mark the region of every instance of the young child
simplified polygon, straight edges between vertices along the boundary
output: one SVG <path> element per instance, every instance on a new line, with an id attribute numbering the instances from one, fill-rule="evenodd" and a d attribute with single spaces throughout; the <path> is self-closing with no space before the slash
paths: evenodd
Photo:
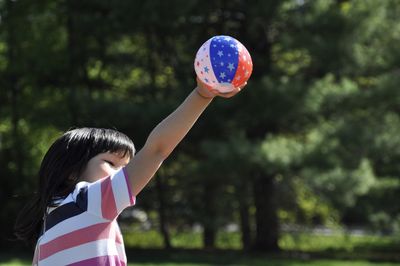
<path id="1" fill-rule="evenodd" d="M 21 212 L 16 223 L 16 236 L 20 239 L 36 244 L 33 265 L 127 265 L 123 241 L 116 219 L 124 208 L 134 205 L 136 196 L 150 180 L 163 162 L 187 133 L 198 118 L 215 96 L 229 98 L 238 93 L 241 88 L 236 88 L 231 92 L 223 94 L 215 90 L 209 90 L 197 79 L 197 86 L 194 90 L 178 108 L 154 128 L 143 147 L 136 155 L 133 143 L 127 136 L 117 131 L 108 129 L 86 128 L 75 129 L 67 132 L 54 142 L 44 157 L 39 172 L 39 186 L 37 195 Z"/>

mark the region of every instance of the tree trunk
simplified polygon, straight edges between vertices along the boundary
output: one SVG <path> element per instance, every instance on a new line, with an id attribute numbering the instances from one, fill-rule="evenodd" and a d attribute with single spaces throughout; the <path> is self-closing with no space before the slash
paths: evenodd
<path id="1" fill-rule="evenodd" d="M 279 250 L 278 243 L 279 230 L 277 212 L 277 207 L 276 190 L 273 176 L 264 176 L 260 175 L 255 178 L 254 185 L 254 195 L 256 210 L 256 232 L 255 241 L 252 249 L 257 251 L 270 252 L 277 251 Z"/>
<path id="2" fill-rule="evenodd" d="M 216 231 L 212 225 L 207 223 L 206 223 L 204 228 L 203 235 L 203 247 L 206 249 L 214 249 L 215 247 Z"/>
<path id="3" fill-rule="evenodd" d="M 215 193 L 216 193 L 214 185 L 209 181 L 205 184 L 204 199 L 203 198 L 204 206 L 204 212 L 205 214 L 203 218 L 203 225 L 204 229 L 203 234 L 203 247 L 206 249 L 215 249 L 216 231 L 216 220 L 217 216 L 216 211 L 216 200 Z"/>
<path id="4" fill-rule="evenodd" d="M 160 232 L 163 238 L 164 244 L 165 249 L 171 249 L 171 244 L 169 232 L 167 222 L 165 200 L 165 195 L 164 191 L 165 187 L 162 179 L 162 175 L 158 174 L 155 179 L 156 183 L 156 187 L 159 204 L 158 205 L 158 209 L 160 228 Z"/>
<path id="5" fill-rule="evenodd" d="M 238 189 L 239 209 L 240 221 L 241 235 L 241 239 L 243 250 L 249 250 L 251 247 L 251 240 L 252 242 L 251 236 L 250 215 L 249 211 L 250 205 L 248 200 L 249 198 L 249 186 L 248 182 L 244 179 L 242 186 L 242 188 Z"/>

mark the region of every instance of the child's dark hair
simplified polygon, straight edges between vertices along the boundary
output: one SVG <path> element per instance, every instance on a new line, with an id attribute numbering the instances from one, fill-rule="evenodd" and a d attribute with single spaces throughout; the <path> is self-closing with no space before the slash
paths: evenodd
<path id="1" fill-rule="evenodd" d="M 99 154 L 105 152 L 119 153 L 123 156 L 133 157 L 135 150 L 132 140 L 124 134 L 115 130 L 98 128 L 78 128 L 66 132 L 54 142 L 45 155 L 42 161 L 39 172 L 39 182 L 38 191 L 25 207 L 21 211 L 17 219 L 15 226 L 15 234 L 17 238 L 32 244 L 36 242 L 40 232 L 47 207 L 51 206 L 54 200 L 64 198 L 74 190 L 75 186 L 79 181 L 79 178 L 90 159 Z"/>

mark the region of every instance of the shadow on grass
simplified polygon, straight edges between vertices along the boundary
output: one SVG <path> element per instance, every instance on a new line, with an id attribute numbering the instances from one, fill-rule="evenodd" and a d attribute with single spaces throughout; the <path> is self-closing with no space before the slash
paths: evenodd
<path id="1" fill-rule="evenodd" d="M 400 265 L 400 254 L 399 249 L 392 248 L 390 249 L 382 249 L 375 246 L 368 247 L 362 246 L 355 251 L 335 250 L 327 250 L 320 252 L 282 251 L 270 253 L 245 252 L 238 250 L 228 250 L 216 249 L 212 250 L 194 249 L 161 249 L 127 248 L 126 251 L 129 262 L 142 265 L 236 265 L 271 266 L 302 266 L 309 265 L 314 266 L 324 265 L 328 266 L 333 265 L 366 265 L 359 262 L 361 261 L 375 263 L 370 265 Z M 29 252 L 16 251 L 12 252 L 1 251 L 0 256 L 0 265 L 30 265 L 32 256 Z M 338 261 L 347 261 L 349 264 L 342 264 Z M 390 262 L 394 264 L 387 264 Z"/>
<path id="2" fill-rule="evenodd" d="M 299 263 L 303 262 L 305 266 L 309 262 L 316 260 L 340 260 L 353 261 L 387 262 L 400 263 L 400 252 L 365 251 L 361 252 L 339 251 L 309 252 L 293 251 L 282 251 L 271 253 L 245 252 L 236 250 L 211 250 L 189 249 L 172 249 L 168 250 L 160 249 L 152 249 L 130 248 L 125 251 L 127 252 L 128 261 L 133 261 L 136 263 L 162 263 L 167 261 L 171 263 L 181 264 L 190 263 L 210 265 L 260 265 L 289 266 L 293 263 Z"/>

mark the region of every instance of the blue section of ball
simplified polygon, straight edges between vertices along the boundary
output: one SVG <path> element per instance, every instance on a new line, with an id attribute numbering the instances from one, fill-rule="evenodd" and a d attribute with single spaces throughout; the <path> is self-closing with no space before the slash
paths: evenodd
<path id="1" fill-rule="evenodd" d="M 238 60 L 239 56 L 238 47 L 236 40 L 228 36 L 221 35 L 215 37 L 211 40 L 210 47 L 210 58 L 213 71 L 219 83 L 230 83 L 233 81 L 238 65 Z"/>

